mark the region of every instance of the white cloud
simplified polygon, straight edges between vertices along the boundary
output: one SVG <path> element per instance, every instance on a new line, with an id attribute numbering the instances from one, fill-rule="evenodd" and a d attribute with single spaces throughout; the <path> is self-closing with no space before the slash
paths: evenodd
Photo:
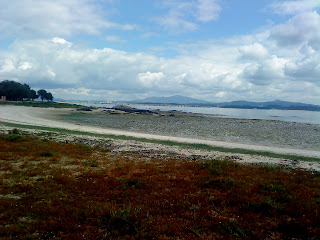
<path id="1" fill-rule="evenodd" d="M 303 12 L 307 12 L 311 11 L 316 8 L 319 8 L 320 6 L 320 1 L 316 0 L 297 0 L 293 1 L 286 1 L 276 2 L 272 3 L 269 7 L 276 13 L 281 15 L 285 14 L 292 15 L 297 14 Z"/>
<path id="2" fill-rule="evenodd" d="M 96 2 L 89 0 L 54 0 L 56 1 L 46 0 L 37 1 L 31 0 L 21 0 L 17 1 L 5 0 L 0 0 L 0 9 L 1 35 L 6 36 L 15 37 L 19 36 L 24 37 L 42 36 L 46 37 L 61 36 L 70 36 L 83 33 L 85 34 L 94 35 L 100 34 L 103 30 L 111 28 L 126 30 L 131 30 L 137 27 L 129 24 L 124 24 L 124 25 L 112 22 L 105 18 L 105 14 L 100 10 L 100 6 Z"/>
<path id="3" fill-rule="evenodd" d="M 218 92 L 218 93 L 214 95 L 217 97 L 222 98 L 226 96 L 226 93 L 222 91 L 223 92 Z"/>
<path id="4" fill-rule="evenodd" d="M 293 79 L 297 81 L 306 81 L 313 82 L 319 86 L 320 86 L 320 54 L 318 53 L 309 57 L 305 58 L 295 62 L 293 61 L 288 62 L 285 66 L 285 74 Z"/>
<path id="5" fill-rule="evenodd" d="M 32 64 L 28 62 L 23 62 L 21 66 L 17 67 L 20 69 L 25 70 L 32 68 Z"/>
<path id="6" fill-rule="evenodd" d="M 165 76 L 162 72 L 158 72 L 150 73 L 152 72 L 147 72 L 145 73 L 139 73 L 137 76 L 138 80 L 142 83 L 143 86 L 150 87 L 154 85 L 158 85 L 160 82 Z"/>
<path id="7" fill-rule="evenodd" d="M 16 68 L 14 62 L 9 58 L 5 58 L 0 60 L 0 72 L 4 73 L 9 72 L 9 73 L 15 70 Z"/>
<path id="8" fill-rule="evenodd" d="M 197 24 L 194 23 L 186 20 L 182 18 L 174 12 L 173 13 L 169 13 L 167 16 L 158 18 L 157 17 L 157 21 L 162 27 L 163 25 L 164 29 L 172 33 L 179 33 L 183 32 L 192 31 L 196 30 L 198 28 Z"/>
<path id="9" fill-rule="evenodd" d="M 285 23 L 251 35 L 235 36 L 231 38 L 188 44 L 180 44 L 172 45 L 177 51 L 184 50 L 182 55 L 170 58 L 161 58 L 151 54 L 133 53 L 108 48 L 100 49 L 88 48 L 69 42 L 65 39 L 51 36 L 46 40 L 17 40 L 12 44 L 7 52 L 0 52 L 0 79 L 15 79 L 29 84 L 34 88 L 42 88 L 55 89 L 55 97 L 82 99 L 120 100 L 132 99 L 154 95 L 167 95 L 182 94 L 214 101 L 218 98 L 222 101 L 244 99 L 258 101 L 279 99 L 302 101 L 320 104 L 320 47 L 318 22 L 319 14 L 315 12 L 305 12 L 292 17 Z M 283 38 L 283 33 L 295 33 L 287 36 Z"/>
<path id="10" fill-rule="evenodd" d="M 56 73 L 54 72 L 53 71 L 50 66 L 47 65 L 46 67 L 47 71 L 47 74 L 48 78 L 53 79 L 56 77 Z"/>
<path id="11" fill-rule="evenodd" d="M 198 27 L 198 22 L 208 22 L 216 20 L 219 16 L 221 9 L 220 5 L 214 0 L 194 0 L 190 1 L 174 0 L 167 0 L 163 2 L 162 7 L 168 10 L 167 14 L 153 18 L 159 24 L 166 30 L 172 33 L 178 33 L 192 31 L 196 30 Z"/>
<path id="12" fill-rule="evenodd" d="M 285 64 L 289 61 L 283 58 L 278 58 L 278 57 L 274 55 L 269 58 L 259 63 L 255 63 L 251 64 L 245 68 L 242 74 L 242 77 L 252 83 L 256 85 L 269 85 L 276 81 L 278 81 L 284 78 L 284 72 Z"/>
<path id="13" fill-rule="evenodd" d="M 110 35 L 106 37 L 106 40 L 110 42 L 114 42 L 123 43 L 127 41 L 122 39 L 118 36 L 112 35 Z"/>
<path id="14" fill-rule="evenodd" d="M 53 37 L 55 38 L 52 38 L 52 42 L 54 43 L 65 44 L 71 44 L 69 42 L 62 38 L 57 37 Z"/>
<path id="15" fill-rule="evenodd" d="M 219 14 L 221 10 L 221 7 L 217 4 L 215 0 L 198 0 L 198 4 L 196 13 L 195 14 L 196 19 L 202 22 L 207 22 L 215 20 L 219 17 Z"/>
<path id="16" fill-rule="evenodd" d="M 284 47 L 288 45 L 294 45 L 301 44 L 307 41 L 312 44 L 316 46 L 320 47 L 320 17 L 318 13 L 314 11 L 315 12 L 304 12 L 294 16 L 285 23 L 275 26 L 271 31 L 270 38 L 276 40 L 277 44 Z"/>
<path id="17" fill-rule="evenodd" d="M 249 45 L 241 46 L 239 49 L 240 56 L 238 57 L 242 60 L 258 60 L 263 59 L 268 56 L 268 50 L 261 44 L 256 42 L 254 43 Z"/>

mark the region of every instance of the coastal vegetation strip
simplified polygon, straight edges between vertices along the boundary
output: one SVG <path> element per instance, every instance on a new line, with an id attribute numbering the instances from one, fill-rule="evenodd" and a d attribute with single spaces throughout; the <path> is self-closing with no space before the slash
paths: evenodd
<path id="1" fill-rule="evenodd" d="M 185 239 L 316 239 L 320 234 L 320 177 L 318 173 L 262 166 L 252 166 L 239 164 L 228 160 L 193 161 L 185 159 L 161 159 L 136 153 L 114 152 L 111 146 L 90 146 L 77 143 L 63 143 L 21 134 L 20 130 L 14 129 L 8 134 L 0 134 L 0 159 L 1 165 L 0 180 L 0 236 L 6 239 L 130 239 L 173 239 L 178 237 Z"/>
<path id="2" fill-rule="evenodd" d="M 42 126 L 38 126 L 21 124 L 5 122 L 0 122 L 2 125 L 10 127 L 30 129 L 34 129 L 55 132 L 77 135 L 82 135 L 112 139 L 129 140 L 151 143 L 188 148 L 208 150 L 222 152 L 231 153 L 246 154 L 262 156 L 273 158 L 278 158 L 291 160 L 298 161 L 315 161 L 319 162 L 320 158 L 316 157 L 311 157 L 295 155 L 275 153 L 267 151 L 258 151 L 246 149 L 232 148 L 221 147 L 204 144 L 188 143 L 165 140 L 150 139 L 123 135 L 102 134 L 82 131 L 70 130 L 62 128 L 54 128 Z"/>
<path id="3" fill-rule="evenodd" d="M 6 106 L 10 105 L 17 106 L 36 107 L 45 108 L 75 108 L 84 107 L 82 106 L 77 104 L 65 103 L 56 102 L 52 101 L 48 102 L 36 101 L 0 101 L 0 106 Z"/>

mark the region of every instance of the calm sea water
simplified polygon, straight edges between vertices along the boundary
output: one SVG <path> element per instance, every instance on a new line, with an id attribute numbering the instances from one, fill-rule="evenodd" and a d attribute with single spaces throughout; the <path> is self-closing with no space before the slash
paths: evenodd
<path id="1" fill-rule="evenodd" d="M 209 117 L 223 117 L 227 118 L 248 119 L 278 120 L 282 121 L 286 121 L 306 123 L 311 123 L 320 124 L 320 112 L 309 111 L 295 110 L 272 110 L 250 109 L 243 109 L 223 108 L 201 107 L 172 106 L 145 105 L 139 104 L 129 104 L 129 106 L 140 109 L 153 110 L 159 109 L 165 111 L 174 110 L 193 113 L 208 114 Z M 102 103 L 88 102 L 79 102 L 79 104 L 88 106 L 101 107 L 111 108 L 117 104 Z"/>

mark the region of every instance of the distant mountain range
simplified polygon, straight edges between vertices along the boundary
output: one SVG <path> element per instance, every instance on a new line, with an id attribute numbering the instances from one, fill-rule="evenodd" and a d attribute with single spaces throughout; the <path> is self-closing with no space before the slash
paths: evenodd
<path id="1" fill-rule="evenodd" d="M 320 106 L 318 105 L 308 104 L 296 102 L 291 102 L 278 100 L 265 102 L 258 102 L 240 101 L 236 101 L 219 103 L 215 103 L 197 99 L 192 98 L 178 95 L 168 97 L 151 97 L 139 100 L 129 101 L 129 103 L 153 104 L 158 104 L 162 105 L 166 104 L 175 105 L 203 106 L 219 107 L 224 108 L 230 108 L 253 109 L 271 109 L 294 110 L 303 110 L 316 111 L 320 111 Z"/>

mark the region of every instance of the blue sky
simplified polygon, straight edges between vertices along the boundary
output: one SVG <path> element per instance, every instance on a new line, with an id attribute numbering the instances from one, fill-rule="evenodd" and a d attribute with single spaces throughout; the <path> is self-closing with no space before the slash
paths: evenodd
<path id="1" fill-rule="evenodd" d="M 44 88 L 50 90 L 56 98 L 88 100 L 129 100 L 155 96 L 183 95 L 215 102 L 238 100 L 265 101 L 278 99 L 292 101 L 320 104 L 320 0 L 279 1 L 267 0 L 191 0 L 187 1 L 173 0 L 154 1 L 150 0 L 59 0 L 55 1 L 43 0 L 21 0 L 17 1 L 3 0 L 0 3 L 0 80 L 10 79 L 29 84 L 34 89 Z"/>

